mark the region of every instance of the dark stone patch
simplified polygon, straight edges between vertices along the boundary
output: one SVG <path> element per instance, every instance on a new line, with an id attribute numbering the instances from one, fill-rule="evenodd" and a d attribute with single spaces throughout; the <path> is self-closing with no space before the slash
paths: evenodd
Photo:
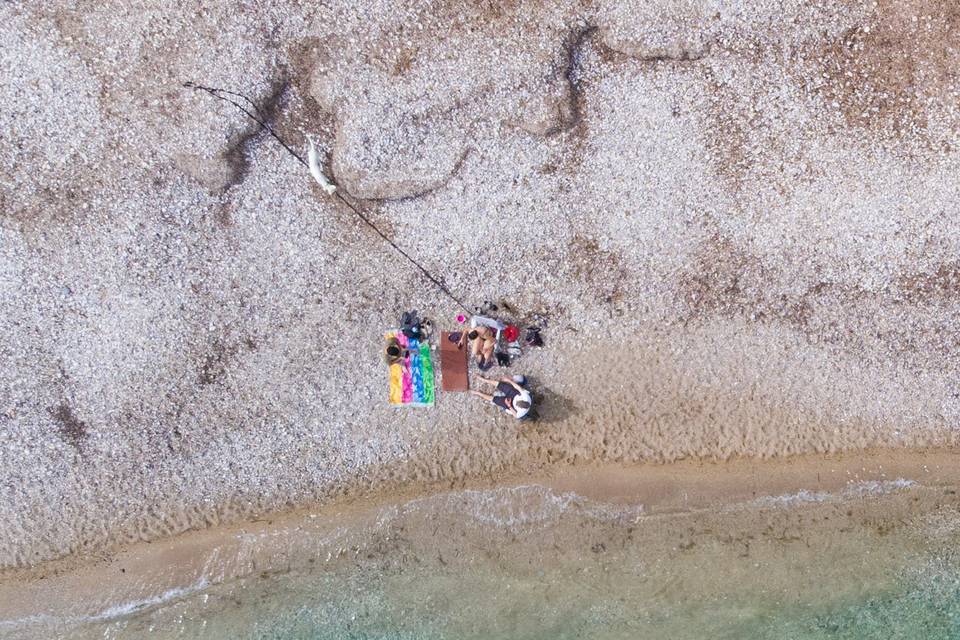
<path id="1" fill-rule="evenodd" d="M 797 124 L 788 135 L 782 131 L 780 123 L 785 116 L 780 105 L 770 103 L 764 96 L 762 86 L 748 80 L 749 74 L 732 78 L 720 76 L 709 66 L 704 65 L 702 71 L 704 86 L 710 97 L 705 106 L 703 136 L 703 141 L 709 153 L 708 160 L 715 175 L 726 184 L 731 193 L 738 196 L 745 191 L 751 198 L 759 184 L 769 185 L 783 198 L 788 198 L 799 187 L 811 183 L 823 174 L 823 168 L 816 163 L 806 161 L 803 151 L 790 145 L 789 141 L 814 139 L 818 134 L 812 124 Z M 760 67 L 754 61 L 744 60 L 742 64 L 758 71 Z M 676 115 L 682 112 L 675 104 L 671 112 Z"/>
<path id="2" fill-rule="evenodd" d="M 820 95 L 830 104 L 835 104 L 847 126 L 865 130 L 899 144 L 910 137 L 925 136 L 930 112 L 943 112 L 953 101 L 950 89 L 957 87 L 956 70 L 960 62 L 960 48 L 955 34 L 960 30 L 960 4 L 935 0 L 880 0 L 869 23 L 850 28 L 838 38 L 809 53 L 808 59 L 817 61 L 819 74 L 804 74 L 811 84 L 809 90 Z"/>
<path id="3" fill-rule="evenodd" d="M 960 298 L 960 261 L 953 261 L 940 264 L 934 271 L 924 272 L 908 275 L 901 278 L 899 283 L 906 299 L 912 302 L 931 301 L 943 299 L 953 299 Z"/>
<path id="4" fill-rule="evenodd" d="M 542 175 L 546 175 L 551 176 L 556 174 L 558 169 L 557 165 L 552 162 L 547 162 L 538 168 L 538 170 Z"/>
<path id="5" fill-rule="evenodd" d="M 625 296 L 624 286 L 628 275 L 619 254 L 601 248 L 596 238 L 579 233 L 569 242 L 568 255 L 571 265 L 572 275 L 586 284 L 591 295 L 598 301 L 608 306 L 613 310 L 619 310 L 619 306 Z"/>
<path id="6" fill-rule="evenodd" d="M 293 88 L 293 100 L 286 106 L 284 118 L 297 123 L 297 129 L 310 132 L 331 141 L 335 134 L 336 125 L 333 115 L 325 110 L 316 100 L 311 93 L 311 84 L 314 70 L 317 65 L 330 64 L 335 56 L 318 37 L 310 37 L 291 47 L 289 55 L 289 80 Z"/>
<path id="7" fill-rule="evenodd" d="M 960 298 L 960 261 L 943 263 L 933 270 L 900 277 L 897 288 L 886 294 L 871 293 L 853 285 L 834 282 L 821 281 L 797 293 L 779 293 L 770 289 L 770 282 L 780 279 L 780 272 L 775 268 L 765 265 L 760 258 L 739 248 L 728 238 L 716 234 L 702 244 L 689 266 L 677 280 L 677 293 L 687 311 L 684 321 L 710 315 L 730 317 L 744 316 L 756 321 L 781 320 L 802 331 L 810 330 L 817 305 L 823 302 L 832 307 L 844 303 L 861 305 L 872 299 L 876 304 L 895 306 Z M 879 338 L 894 339 L 909 348 L 909 335 L 875 335 Z M 823 336 L 831 342 L 841 338 L 838 326 Z"/>
<path id="8" fill-rule="evenodd" d="M 77 417 L 70 406 L 67 402 L 61 402 L 57 407 L 50 409 L 51 416 L 58 422 L 58 434 L 64 442 L 78 451 L 82 451 L 82 446 L 89 434 L 87 424 Z"/>
<path id="9" fill-rule="evenodd" d="M 395 77 L 400 77 L 406 74 L 412 67 L 416 59 L 417 50 L 409 48 L 401 48 L 397 53 L 397 54 L 391 74 Z"/>
<path id="10" fill-rule="evenodd" d="M 203 357 L 198 376 L 198 383 L 202 386 L 208 386 L 217 383 L 225 374 L 232 360 L 240 353 L 241 349 L 251 352 L 255 351 L 259 348 L 259 344 L 253 337 L 247 336 L 236 343 L 228 344 L 221 340 L 215 340 L 211 346 L 210 351 Z"/>
<path id="11" fill-rule="evenodd" d="M 79 191 L 80 182 L 75 182 L 76 187 L 59 190 L 47 185 L 38 188 L 32 199 L 22 200 L 0 191 L 0 227 L 25 234 L 35 232 L 47 224 L 60 225 L 76 219 L 81 209 L 76 206 L 76 199 L 85 195 Z M 26 160 L 23 165 L 29 164 Z"/>
<path id="12" fill-rule="evenodd" d="M 813 312 L 810 296 L 815 297 L 834 287 L 829 283 L 821 282 L 799 297 L 770 291 L 768 284 L 775 274 L 757 257 L 742 250 L 728 239 L 716 234 L 703 245 L 690 266 L 678 279 L 678 293 L 688 312 L 687 319 L 708 315 L 733 316 L 746 316 L 755 321 L 774 319 L 783 320 L 800 329 L 805 329 Z"/>
<path id="13" fill-rule="evenodd" d="M 767 272 L 760 260 L 739 249 L 729 239 L 716 235 L 701 247 L 692 264 L 679 279 L 678 288 L 681 298 L 693 316 L 706 313 L 726 315 L 742 313 L 746 305 L 754 306 L 756 292 L 751 289 L 766 279 Z"/>
<path id="14" fill-rule="evenodd" d="M 592 37 L 598 30 L 596 26 L 590 25 L 573 30 L 569 33 L 563 47 L 565 67 L 560 72 L 567 85 L 569 98 L 566 104 L 558 105 L 558 124 L 544 132 L 547 137 L 576 128 L 583 122 L 583 103 L 584 99 L 582 83 L 580 79 L 580 74 L 584 47 L 588 46 Z"/>
<path id="15" fill-rule="evenodd" d="M 684 62 L 693 62 L 702 60 L 709 55 L 709 49 L 702 51 L 681 51 L 678 55 L 668 54 L 636 55 L 630 57 L 644 62 L 657 63 Z"/>
<path id="16" fill-rule="evenodd" d="M 947 263 L 932 271 L 903 277 L 898 286 L 885 291 L 868 291 L 854 283 L 821 280 L 802 289 L 785 292 L 777 290 L 774 284 L 785 281 L 783 268 L 764 263 L 761 258 L 745 251 L 726 237 L 715 235 L 703 243 L 695 256 L 676 281 L 676 296 L 683 310 L 676 319 L 683 324 L 710 317 L 737 318 L 759 323 L 781 323 L 802 334 L 813 343 L 836 345 L 865 357 L 901 358 L 905 365 L 927 367 L 929 358 L 939 355 L 951 369 L 955 368 L 955 355 L 960 346 L 960 338 L 951 319 L 927 321 L 929 314 L 923 306 L 960 298 L 960 264 Z M 902 319 L 894 323 L 886 320 L 892 316 Z"/>
<path id="17" fill-rule="evenodd" d="M 224 157 L 231 169 L 231 174 L 223 191 L 227 191 L 239 184 L 244 180 L 249 171 L 249 160 L 248 155 L 251 149 L 268 134 L 261 125 L 255 122 L 251 122 L 250 126 L 233 140 L 230 145 L 224 153 Z M 281 77 L 273 82 L 269 93 L 267 97 L 252 104 L 237 96 L 228 96 L 267 125 L 272 127 L 276 120 L 281 109 L 290 84 L 286 77 Z M 222 225 L 224 220 L 220 219 Z"/>
<path id="18" fill-rule="evenodd" d="M 726 181 L 736 193 L 741 190 L 745 179 L 760 158 L 753 151 L 747 132 L 752 114 L 741 105 L 740 91 L 725 82 L 718 79 L 709 68 L 705 71 L 709 93 L 716 99 L 710 102 L 705 141 L 715 173 Z"/>
<path id="19" fill-rule="evenodd" d="M 233 220 L 231 214 L 230 202 L 223 202 L 216 207 L 214 211 L 214 217 L 218 225 L 223 228 L 227 228 L 233 226 Z"/>
<path id="20" fill-rule="evenodd" d="M 199 376 L 199 384 L 203 386 L 211 385 L 215 383 L 225 374 L 227 364 L 236 349 L 227 348 L 221 341 L 215 341 L 211 348 L 211 351 L 204 357 Z"/>

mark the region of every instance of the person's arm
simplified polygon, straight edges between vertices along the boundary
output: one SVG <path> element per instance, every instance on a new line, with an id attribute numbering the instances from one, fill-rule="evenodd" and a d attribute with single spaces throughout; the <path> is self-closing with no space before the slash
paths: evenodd
<path id="1" fill-rule="evenodd" d="M 510 377 L 504 377 L 499 381 L 504 382 L 509 384 L 515 388 L 518 392 L 522 392 L 526 390 Z"/>

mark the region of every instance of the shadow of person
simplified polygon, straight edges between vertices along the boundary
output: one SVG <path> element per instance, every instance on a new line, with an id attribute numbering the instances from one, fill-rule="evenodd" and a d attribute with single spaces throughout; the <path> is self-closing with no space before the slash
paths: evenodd
<path id="1" fill-rule="evenodd" d="M 544 385 L 535 384 L 530 387 L 537 416 L 533 421 L 539 424 L 552 424 L 559 423 L 578 413 L 578 409 L 573 401 L 553 391 Z"/>

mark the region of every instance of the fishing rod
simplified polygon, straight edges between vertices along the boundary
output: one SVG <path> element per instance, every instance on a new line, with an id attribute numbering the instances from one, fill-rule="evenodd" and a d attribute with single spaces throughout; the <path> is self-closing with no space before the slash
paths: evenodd
<path id="1" fill-rule="evenodd" d="M 292 157 L 309 170 L 311 169 L 310 164 L 278 135 L 270 125 L 255 102 L 247 96 L 240 93 L 224 89 L 209 87 L 188 80 L 182 85 L 186 88 L 202 91 L 219 100 L 229 103 L 255 122 L 281 145 Z M 471 313 L 468 307 L 447 288 L 440 279 L 434 276 L 420 263 L 392 240 L 371 220 L 357 207 L 352 203 L 338 190 L 327 191 L 345 205 L 382 239 L 414 266 L 432 283 L 449 298 L 467 313 Z M 252 111 L 232 98 L 238 98 L 252 107 Z"/>

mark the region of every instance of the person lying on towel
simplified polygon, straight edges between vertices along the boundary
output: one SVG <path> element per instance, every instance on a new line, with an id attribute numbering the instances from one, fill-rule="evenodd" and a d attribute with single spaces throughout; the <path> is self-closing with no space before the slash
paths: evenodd
<path id="1" fill-rule="evenodd" d="M 494 380 L 477 376 L 481 383 L 497 387 L 492 395 L 475 390 L 470 390 L 472 394 L 494 404 L 518 419 L 524 419 L 528 414 L 532 406 L 532 400 L 529 390 L 525 387 L 526 381 L 525 376 L 504 377 L 499 380 Z"/>

